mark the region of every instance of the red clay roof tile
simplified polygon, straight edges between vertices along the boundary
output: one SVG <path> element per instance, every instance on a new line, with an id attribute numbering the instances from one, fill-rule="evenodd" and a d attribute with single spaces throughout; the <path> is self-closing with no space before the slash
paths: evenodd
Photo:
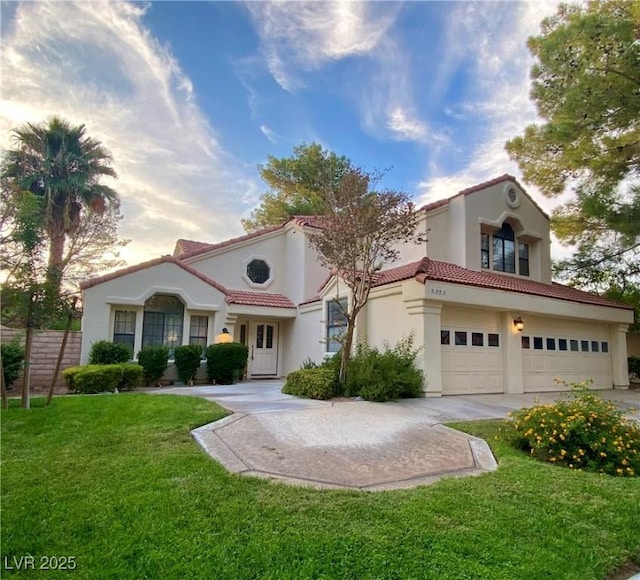
<path id="1" fill-rule="evenodd" d="M 424 258 L 420 261 L 414 263 L 416 279 L 421 282 L 428 280 L 433 280 L 513 292 L 575 302 L 626 309 L 630 309 L 631 307 L 607 299 L 598 295 L 573 288 L 555 282 L 549 284 L 519 277 L 505 275 L 487 271 L 476 271 L 468 269 L 449 263 Z"/>
<path id="2" fill-rule="evenodd" d="M 179 255 L 180 259 L 186 259 L 205 253 L 223 248 L 261 236 L 284 228 L 284 224 L 279 224 L 281 225 L 272 226 L 265 228 L 240 236 L 231 239 L 216 243 L 206 244 L 208 243 L 188 241 L 192 245 L 188 251 Z M 197 248 L 195 244 L 202 246 Z"/>
<path id="3" fill-rule="evenodd" d="M 232 304 L 267 307 L 288 308 L 297 308 L 286 296 L 281 294 L 267 293 L 249 291 L 235 290 L 229 290 L 226 300 L 227 303 Z"/>
<path id="4" fill-rule="evenodd" d="M 173 253 L 173 257 L 180 257 L 186 254 L 199 251 L 201 250 L 205 251 L 210 248 L 213 244 L 183 239 L 178 239 Z"/>

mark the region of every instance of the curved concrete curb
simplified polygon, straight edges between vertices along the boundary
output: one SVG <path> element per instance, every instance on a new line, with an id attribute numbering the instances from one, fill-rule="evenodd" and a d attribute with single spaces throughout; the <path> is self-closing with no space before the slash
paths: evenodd
<path id="1" fill-rule="evenodd" d="M 360 442 L 344 444 L 344 436 L 337 436 L 338 443 L 315 442 L 297 438 L 293 429 L 288 438 L 270 427 L 278 423 L 279 418 L 271 416 L 268 421 L 252 415 L 238 413 L 193 430 L 192 435 L 205 452 L 232 473 L 275 480 L 290 484 L 323 489 L 347 489 L 377 491 L 410 488 L 434 483 L 445 477 L 460 477 L 483 474 L 497 469 L 497 463 L 487 443 L 483 440 L 441 425 L 424 423 L 399 430 L 395 435 L 369 445 Z M 304 417 L 300 411 L 279 419 L 288 424 L 297 420 L 316 428 L 327 420 L 330 410 L 315 410 Z M 342 421 L 342 417 L 329 416 L 329 420 Z M 330 423 L 324 427 L 335 429 L 335 424 Z M 336 431 L 329 431 L 332 437 Z"/>

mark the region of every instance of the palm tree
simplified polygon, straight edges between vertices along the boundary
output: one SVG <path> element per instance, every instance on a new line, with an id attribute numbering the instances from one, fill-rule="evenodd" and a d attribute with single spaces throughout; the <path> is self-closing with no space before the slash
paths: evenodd
<path id="1" fill-rule="evenodd" d="M 64 246 L 68 235 L 73 233 L 80 223 L 81 212 L 85 210 L 103 213 L 108 206 L 119 205 L 119 196 L 112 188 L 98 183 L 103 176 L 118 178 L 111 166 L 112 158 L 108 150 L 98 141 L 87 136 L 85 125 L 73 126 L 67 121 L 54 116 L 49 121 L 37 125 L 28 123 L 12 131 L 14 148 L 6 151 L 2 171 L 3 181 L 15 192 L 30 191 L 38 197 L 41 204 L 44 229 L 49 239 L 49 249 L 46 279 L 47 286 L 55 297 L 59 295 L 63 271 Z"/>

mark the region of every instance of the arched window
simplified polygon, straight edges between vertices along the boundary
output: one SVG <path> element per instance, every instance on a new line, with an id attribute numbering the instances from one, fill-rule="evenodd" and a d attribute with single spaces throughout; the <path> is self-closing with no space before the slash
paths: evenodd
<path id="1" fill-rule="evenodd" d="M 493 234 L 493 269 L 499 271 L 515 273 L 516 264 L 515 253 L 515 235 L 511 225 L 505 222 L 502 226 L 502 228 Z"/>
<path id="2" fill-rule="evenodd" d="M 156 294 L 145 302 L 144 311 L 142 341 L 142 347 L 153 345 L 164 345 L 170 347 L 170 356 L 173 356 L 174 347 L 182 344 L 184 311 L 184 305 L 176 296 L 160 294 Z"/>

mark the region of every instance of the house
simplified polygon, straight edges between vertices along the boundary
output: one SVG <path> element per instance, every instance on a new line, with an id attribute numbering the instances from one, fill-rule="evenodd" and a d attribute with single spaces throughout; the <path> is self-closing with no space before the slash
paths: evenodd
<path id="1" fill-rule="evenodd" d="M 356 340 L 374 345 L 391 344 L 412 333 L 415 345 L 423 347 L 418 362 L 426 375 L 426 396 L 477 393 L 516 393 L 558 390 L 557 376 L 567 381 L 593 379 L 595 388 L 628 387 L 626 332 L 634 316 L 631 308 L 551 281 L 549 218 L 513 176 L 504 175 L 420 208 L 420 229 L 429 233 L 427 245 L 401 245 L 401 259 L 378 273 L 368 303 L 357 321 Z M 296 217 L 287 222 L 220 243 L 204 243 L 178 239 L 174 253 L 82 283 L 84 305 L 82 359 L 85 363 L 92 343 L 103 338 L 127 344 L 136 351 L 148 344 L 208 344 L 226 326 L 236 341 L 249 345 L 248 378 L 285 376 L 308 358 L 318 361 L 337 350 L 343 321 L 335 300 L 349 301 L 344 282 L 321 266 L 307 239 L 316 224 L 313 217 Z"/>

